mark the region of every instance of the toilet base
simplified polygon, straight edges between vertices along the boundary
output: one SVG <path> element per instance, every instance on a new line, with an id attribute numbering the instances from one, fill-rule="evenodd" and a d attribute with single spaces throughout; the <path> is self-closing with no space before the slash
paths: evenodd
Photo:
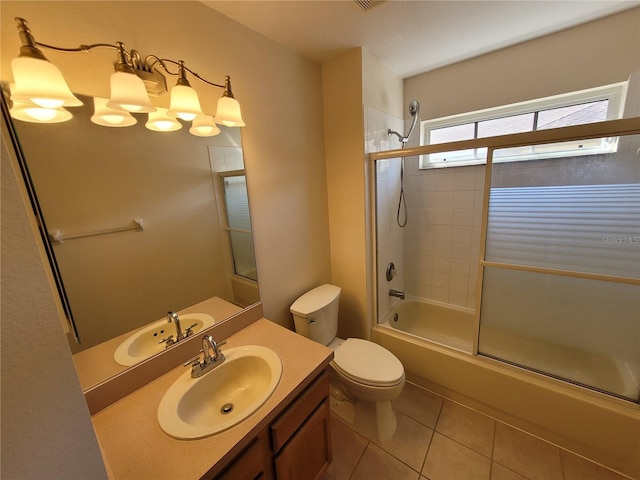
<path id="1" fill-rule="evenodd" d="M 371 402 L 359 399 L 354 400 L 350 398 L 340 390 L 332 386 L 330 390 L 330 408 L 333 413 L 360 433 L 371 439 L 382 443 L 387 441 L 392 438 L 397 426 L 396 414 L 393 410 L 391 401 Z"/>

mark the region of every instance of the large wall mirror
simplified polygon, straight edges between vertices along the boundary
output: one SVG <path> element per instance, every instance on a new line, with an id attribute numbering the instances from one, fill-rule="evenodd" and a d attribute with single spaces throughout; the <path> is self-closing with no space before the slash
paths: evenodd
<path id="1" fill-rule="evenodd" d="M 158 342 L 176 328 L 167 322 L 167 311 L 177 312 L 211 299 L 219 302 L 214 321 L 219 323 L 259 300 L 243 159 L 240 129 L 221 126 L 221 133 L 213 137 L 198 137 L 190 134 L 188 125 L 174 132 L 154 132 L 145 128 L 146 115 L 136 116 L 137 124 L 124 128 L 109 128 L 92 123 L 93 98 L 80 96 L 84 106 L 72 109 L 73 119 L 62 123 L 42 124 L 12 120 L 19 155 L 26 165 L 44 220 L 53 262 L 52 269 L 58 268 L 61 296 L 67 298 L 69 311 L 68 339 L 84 390 L 128 368 L 127 362 L 115 362 L 114 349 L 136 333 L 158 322 L 166 322 L 166 328 L 156 333 Z M 6 84 L 2 91 L 7 99 Z M 185 320 L 182 328 L 190 327 Z M 160 343 L 159 352 L 166 347 Z"/>

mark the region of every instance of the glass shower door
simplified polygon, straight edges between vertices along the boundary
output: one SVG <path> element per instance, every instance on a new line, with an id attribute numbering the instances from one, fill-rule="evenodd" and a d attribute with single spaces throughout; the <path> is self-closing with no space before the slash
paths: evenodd
<path id="1" fill-rule="evenodd" d="M 567 156 L 558 154 L 580 148 L 576 143 L 528 146 L 494 151 L 488 202 L 486 237 L 482 262 L 482 293 L 478 350 L 480 354 L 637 402 L 640 398 L 640 161 L 635 152 L 640 143 L 638 135 L 614 139 L 594 139 L 589 142 L 616 142 L 609 154 Z M 538 159 L 541 152 L 548 152 L 548 159 L 525 160 L 533 152 Z"/>

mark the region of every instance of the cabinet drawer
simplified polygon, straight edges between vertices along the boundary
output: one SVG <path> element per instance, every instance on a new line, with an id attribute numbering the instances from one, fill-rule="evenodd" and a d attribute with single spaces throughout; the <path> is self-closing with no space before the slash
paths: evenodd
<path id="1" fill-rule="evenodd" d="M 271 431 L 274 453 L 277 453 L 287 442 L 307 419 L 316 409 L 319 404 L 328 396 L 329 390 L 329 380 L 327 372 L 324 372 L 297 398 L 284 414 L 279 417 L 271 426 Z"/>

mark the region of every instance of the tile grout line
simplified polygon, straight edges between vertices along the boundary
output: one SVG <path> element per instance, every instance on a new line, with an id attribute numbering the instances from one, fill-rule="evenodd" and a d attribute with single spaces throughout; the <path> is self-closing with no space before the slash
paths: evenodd
<path id="1" fill-rule="evenodd" d="M 561 448 L 556 446 L 557 449 L 558 447 L 558 452 L 560 463 L 560 469 L 562 477 L 563 480 L 565 480 L 565 473 L 564 462 Z"/>
<path id="2" fill-rule="evenodd" d="M 632 480 L 637 480 L 629 476 L 614 469 L 578 453 L 561 446 L 556 443 L 546 439 L 527 430 L 526 429 L 496 418 L 489 414 L 483 412 L 467 405 L 457 400 L 448 398 L 416 383 L 408 382 L 419 389 L 423 390 L 441 398 L 443 401 L 440 411 L 442 410 L 445 401 L 449 401 L 493 420 L 494 422 L 494 446 L 495 444 L 495 434 L 498 424 L 511 428 L 547 444 L 556 447 L 559 451 L 560 457 L 562 461 L 562 451 L 568 454 L 575 455 L 590 463 L 621 476 L 625 479 Z M 564 480 L 564 463 L 562 463 L 562 472 Z M 491 461 L 493 462 L 493 451 Z M 439 421 L 440 413 L 437 417 Z M 500 463 L 501 466 L 506 467 Z"/>
<path id="3" fill-rule="evenodd" d="M 351 480 L 362 460 L 371 442 L 366 436 L 362 436 L 367 440 L 367 443 L 360 456 L 354 466 L 351 472 L 349 473 L 348 480 Z"/>
<path id="4" fill-rule="evenodd" d="M 418 478 L 419 480 L 423 477 L 422 472 L 424 470 L 429 453 L 430 449 L 432 445 L 436 434 L 438 423 L 440 420 L 441 414 L 444 407 L 444 399 L 442 396 L 443 400 L 440 404 L 434 425 L 432 429 L 432 434 L 428 444 L 427 450 L 424 458 L 419 473 L 418 471 L 419 476 Z M 432 427 L 427 427 L 430 428 Z"/>
<path id="5" fill-rule="evenodd" d="M 493 432 L 491 450 L 490 466 L 489 473 L 489 477 L 491 480 L 493 473 L 494 463 L 497 463 L 494 459 L 496 440 L 497 422 L 494 418 L 493 421 Z"/>

